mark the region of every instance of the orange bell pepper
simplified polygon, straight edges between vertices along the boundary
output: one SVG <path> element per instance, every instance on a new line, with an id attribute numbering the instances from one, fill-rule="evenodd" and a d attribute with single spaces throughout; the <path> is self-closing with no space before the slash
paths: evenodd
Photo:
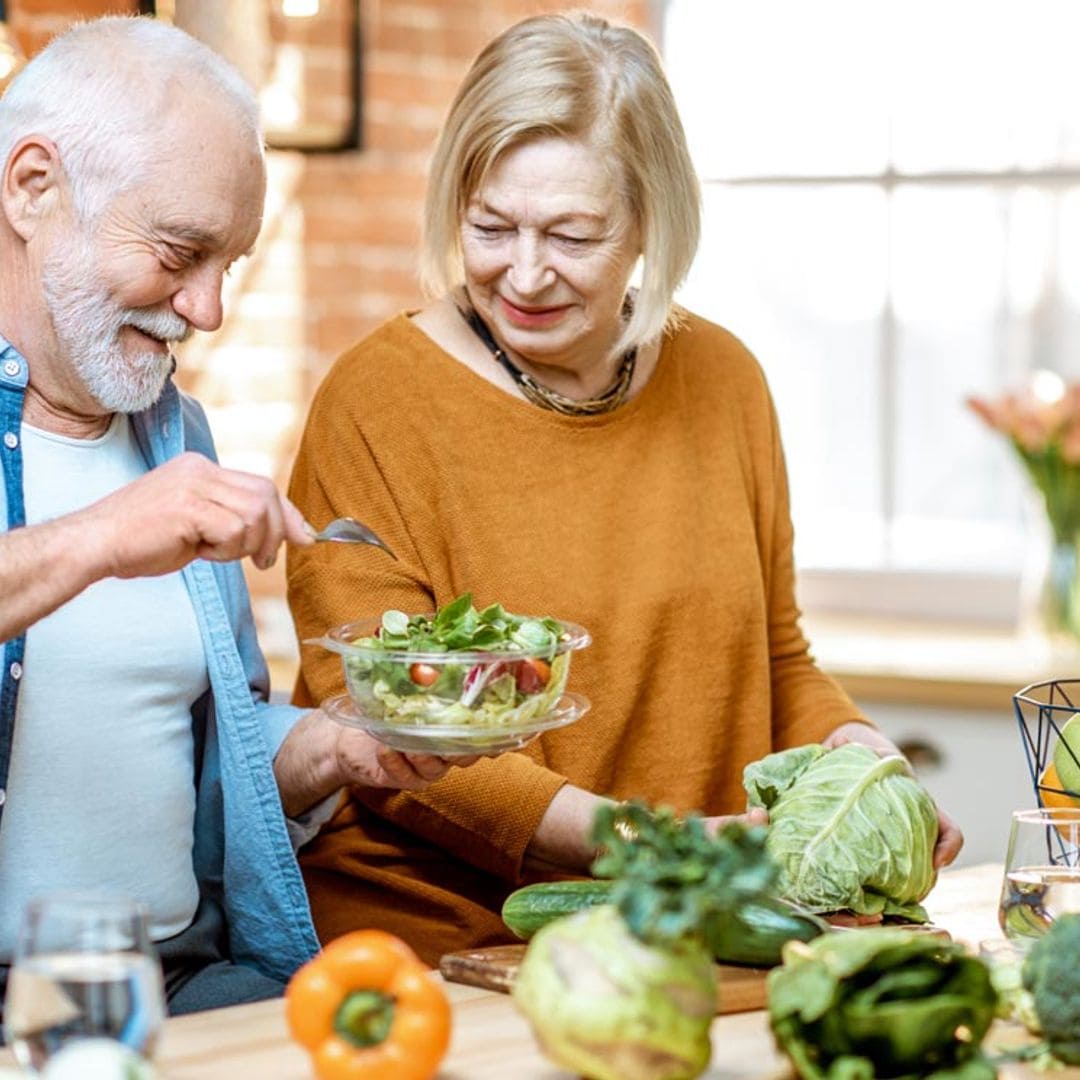
<path id="1" fill-rule="evenodd" d="M 285 995 L 286 1019 L 293 1038 L 310 1052 L 318 1080 L 431 1080 L 448 1047 L 450 1033 L 450 1007 L 447 998 L 409 947 L 394 935 L 378 930 L 359 930 L 336 939 L 293 975 Z"/>

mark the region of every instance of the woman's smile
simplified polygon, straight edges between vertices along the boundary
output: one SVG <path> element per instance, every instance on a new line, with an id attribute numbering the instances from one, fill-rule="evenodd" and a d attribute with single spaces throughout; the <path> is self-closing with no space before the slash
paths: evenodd
<path id="1" fill-rule="evenodd" d="M 499 301 L 507 320 L 524 329 L 548 327 L 560 320 L 569 309 L 570 305 L 548 306 L 533 306 L 525 307 L 514 303 L 504 296 L 500 296 Z"/>

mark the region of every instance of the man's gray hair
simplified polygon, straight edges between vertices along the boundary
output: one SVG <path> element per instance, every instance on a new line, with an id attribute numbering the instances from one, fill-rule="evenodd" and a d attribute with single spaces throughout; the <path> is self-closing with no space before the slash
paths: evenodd
<path id="1" fill-rule="evenodd" d="M 81 219 L 92 220 L 115 195 L 138 184 L 161 143 L 170 139 L 170 122 L 194 92 L 209 93 L 236 116 L 239 130 L 262 146 L 258 102 L 251 88 L 228 62 L 210 48 L 174 26 L 145 17 L 114 16 L 78 23 L 55 38 L 18 74 L 0 100 L 0 163 L 6 164 L 16 144 L 31 133 L 46 136 L 56 144 Z"/>

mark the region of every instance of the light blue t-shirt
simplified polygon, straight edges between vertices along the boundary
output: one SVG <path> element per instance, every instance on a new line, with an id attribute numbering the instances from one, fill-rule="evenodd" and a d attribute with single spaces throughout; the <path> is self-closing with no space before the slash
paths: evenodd
<path id="1" fill-rule="evenodd" d="M 150 914 L 151 936 L 159 941 L 189 926 L 199 900 L 193 857 L 195 798 L 191 705 L 210 687 L 204 651 L 192 603 L 179 572 L 158 577 L 131 579 L 104 578 L 28 629 L 6 802 L 0 833 L 0 958 L 9 962 L 21 911 L 32 896 L 63 889 L 106 890 L 141 901 Z M 28 526 L 75 511 L 114 492 L 148 471 L 127 416 L 117 413 L 105 435 L 95 439 L 75 439 L 21 425 Z"/>

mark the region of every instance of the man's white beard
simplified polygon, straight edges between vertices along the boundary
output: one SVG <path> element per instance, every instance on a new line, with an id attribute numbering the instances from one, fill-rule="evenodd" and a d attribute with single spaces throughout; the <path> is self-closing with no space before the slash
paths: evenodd
<path id="1" fill-rule="evenodd" d="M 172 354 L 147 351 L 126 357 L 118 335 L 124 326 L 132 326 L 166 342 L 182 341 L 191 335 L 191 325 L 169 308 L 126 309 L 113 302 L 96 268 L 92 248 L 86 236 L 78 236 L 49 255 L 41 270 L 45 301 L 60 348 L 91 395 L 105 409 L 111 412 L 132 413 L 144 410 L 156 402 L 173 367 Z"/>

